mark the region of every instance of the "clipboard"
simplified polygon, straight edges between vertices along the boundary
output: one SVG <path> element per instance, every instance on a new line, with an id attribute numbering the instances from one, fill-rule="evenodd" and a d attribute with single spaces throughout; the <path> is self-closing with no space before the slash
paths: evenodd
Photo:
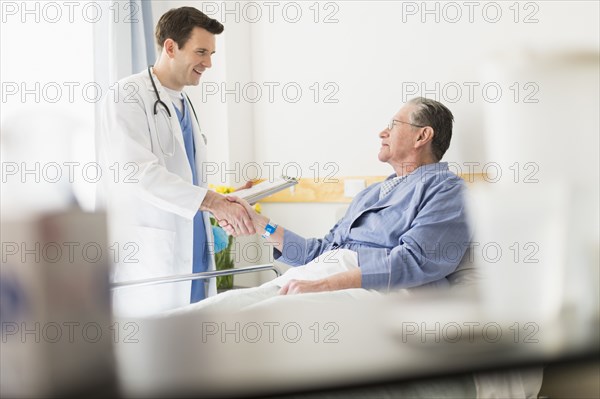
<path id="1" fill-rule="evenodd" d="M 299 180 L 298 178 L 284 176 L 282 176 L 272 181 L 266 180 L 253 186 L 253 187 L 236 191 L 231 194 L 246 200 L 250 205 L 254 204 L 260 200 L 294 185 L 298 184 Z"/>

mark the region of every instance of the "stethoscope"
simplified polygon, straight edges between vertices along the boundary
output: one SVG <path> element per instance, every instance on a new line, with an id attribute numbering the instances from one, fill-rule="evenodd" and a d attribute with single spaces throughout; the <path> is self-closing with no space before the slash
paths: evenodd
<path id="1" fill-rule="evenodd" d="M 152 76 L 151 67 L 152 69 L 153 65 L 149 65 L 148 68 L 148 74 L 150 78 L 151 83 L 157 99 L 153 106 L 153 110 L 155 126 L 158 126 L 157 121 L 157 116 L 159 112 L 159 106 L 165 111 L 168 116 L 167 121 L 167 125 L 169 126 L 170 140 L 170 151 L 165 151 L 160 138 L 161 134 L 157 132 L 157 137 L 159 146 L 161 151 L 165 156 L 170 157 L 174 155 L 174 148 L 175 134 L 170 119 L 172 115 L 167 104 L 163 102 L 161 98 L 154 80 Z M 188 95 L 185 94 L 187 101 L 190 106 L 192 110 L 197 123 L 199 124 L 196 112 Z M 207 140 L 204 134 L 201 134 L 206 146 Z"/>

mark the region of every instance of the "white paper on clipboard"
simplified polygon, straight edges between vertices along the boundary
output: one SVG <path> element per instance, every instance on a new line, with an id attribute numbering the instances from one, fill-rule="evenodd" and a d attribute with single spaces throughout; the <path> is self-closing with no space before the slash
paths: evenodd
<path id="1" fill-rule="evenodd" d="M 294 185 L 298 184 L 299 179 L 285 176 L 282 176 L 272 181 L 266 180 L 250 188 L 236 191 L 231 194 L 247 201 L 248 203 L 253 204 L 262 199 Z"/>

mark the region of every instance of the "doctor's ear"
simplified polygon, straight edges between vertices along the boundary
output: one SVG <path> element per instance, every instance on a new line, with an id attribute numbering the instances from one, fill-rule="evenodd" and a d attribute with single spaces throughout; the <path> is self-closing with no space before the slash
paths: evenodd
<path id="1" fill-rule="evenodd" d="M 167 38 L 163 44 L 163 49 L 169 57 L 173 57 L 175 53 L 176 48 L 178 47 L 176 42 L 173 39 Z"/>

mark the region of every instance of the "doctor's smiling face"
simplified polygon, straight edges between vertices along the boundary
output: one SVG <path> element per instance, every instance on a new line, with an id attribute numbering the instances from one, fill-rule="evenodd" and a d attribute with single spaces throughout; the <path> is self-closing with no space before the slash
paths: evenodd
<path id="1" fill-rule="evenodd" d="M 212 66 L 211 58 L 215 51 L 215 35 L 223 32 L 224 26 L 216 20 L 209 17 L 200 11 L 192 7 L 182 7 L 170 10 L 159 19 L 155 32 L 156 42 L 160 49 L 160 54 L 153 71 L 163 86 L 180 92 L 185 86 L 198 85 L 203 72 Z"/>
<path id="2" fill-rule="evenodd" d="M 192 32 L 189 38 L 181 48 L 172 40 L 165 41 L 165 50 L 169 57 L 173 79 L 173 83 L 177 84 L 177 90 L 181 90 L 183 86 L 198 85 L 201 77 L 205 70 L 212 66 L 211 58 L 215 51 L 215 35 L 202 28 L 196 27 Z"/>

